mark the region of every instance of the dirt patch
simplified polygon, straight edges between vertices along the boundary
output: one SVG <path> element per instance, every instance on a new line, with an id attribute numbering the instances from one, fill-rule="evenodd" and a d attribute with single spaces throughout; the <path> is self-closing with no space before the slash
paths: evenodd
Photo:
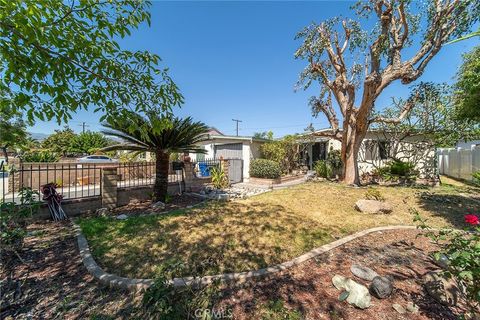
<path id="1" fill-rule="evenodd" d="M 222 309 L 232 309 L 236 319 L 253 319 L 264 313 L 267 305 L 280 301 L 285 308 L 280 314 L 293 310 L 307 319 L 455 319 L 463 311 L 462 307 L 449 308 L 435 302 L 424 292 L 421 279 L 423 275 L 429 271 L 438 269 L 427 254 L 435 248 L 425 237 L 416 238 L 417 230 L 396 231 L 380 232 L 360 238 L 291 270 L 257 282 L 250 281 L 240 287 L 231 287 L 225 291 L 224 296 L 215 308 Z M 331 280 L 335 274 L 347 276 L 368 287 L 369 283 L 354 277 L 349 268 L 354 263 L 359 263 L 375 270 L 381 275 L 394 277 L 395 291 L 388 299 L 381 300 L 372 297 L 372 306 L 365 310 L 356 309 L 347 303 L 338 301 L 340 292 L 333 287 Z M 409 313 L 401 315 L 392 308 L 392 304 L 396 303 L 405 307 L 409 301 L 418 305 L 420 309 L 417 314 Z"/>
<path id="2" fill-rule="evenodd" d="M 1 291 L 0 319 L 82 319 L 91 314 L 100 317 L 106 314 L 109 318 L 116 319 L 129 318 L 128 314 L 134 309 L 134 297 L 128 293 L 101 287 L 87 272 L 83 265 L 79 255 L 72 227 L 69 222 L 39 222 L 29 226 L 24 248 L 20 254 L 25 264 L 16 259 L 2 256 L 2 267 L 0 271 Z"/>

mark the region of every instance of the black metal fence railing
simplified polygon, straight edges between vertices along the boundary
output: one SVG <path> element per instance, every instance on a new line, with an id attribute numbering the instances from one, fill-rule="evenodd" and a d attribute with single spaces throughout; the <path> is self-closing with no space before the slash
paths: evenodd
<path id="1" fill-rule="evenodd" d="M 126 188 L 131 187 L 149 186 L 154 184 L 155 180 L 156 170 L 154 162 L 134 162 L 130 163 L 120 163 L 117 170 L 118 178 L 117 186 Z M 183 182 L 183 167 L 182 163 L 170 162 L 169 166 L 168 181 L 170 183 L 176 183 Z"/>
<path id="2" fill-rule="evenodd" d="M 194 166 L 194 174 L 199 177 L 210 177 L 212 168 L 221 166 L 220 165 L 220 160 L 215 158 L 212 158 L 208 159 L 198 160 L 193 162 Z"/>
<path id="3" fill-rule="evenodd" d="M 20 202 L 20 191 L 24 188 L 29 188 L 40 193 L 41 186 L 51 182 L 57 184 L 57 192 L 62 195 L 64 199 L 84 198 L 97 196 L 101 196 L 102 172 L 102 166 L 94 163 L 24 163 L 9 165 L 2 163 L 0 170 L 0 185 L 1 191 L 0 193 L 2 202 Z"/>
<path id="4" fill-rule="evenodd" d="M 117 168 L 118 179 L 117 182 L 117 187 L 121 188 L 149 186 L 153 185 L 155 181 L 155 163 L 151 162 L 117 163 L 113 164 L 91 163 L 18 163 L 9 166 L 3 162 L 0 163 L 0 200 L 3 202 L 20 202 L 20 192 L 22 188 L 29 188 L 40 192 L 41 186 L 51 182 L 57 184 L 57 192 L 63 196 L 63 199 L 85 198 L 97 196 L 101 196 L 102 184 L 102 172 L 104 167 Z M 169 164 L 168 183 L 184 183 L 183 163 L 179 162 L 172 162 Z"/>

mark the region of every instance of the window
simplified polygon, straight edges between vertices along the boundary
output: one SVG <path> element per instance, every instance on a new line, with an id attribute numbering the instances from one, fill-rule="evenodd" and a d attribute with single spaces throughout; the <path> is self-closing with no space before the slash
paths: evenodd
<path id="1" fill-rule="evenodd" d="M 379 156 L 381 160 L 387 160 L 389 156 L 389 151 L 390 147 L 389 142 L 385 141 L 380 141 L 378 142 Z"/>
<path id="2" fill-rule="evenodd" d="M 367 161 L 371 160 L 375 160 L 376 152 L 376 141 L 370 140 L 364 140 L 365 154 L 365 160 Z"/>

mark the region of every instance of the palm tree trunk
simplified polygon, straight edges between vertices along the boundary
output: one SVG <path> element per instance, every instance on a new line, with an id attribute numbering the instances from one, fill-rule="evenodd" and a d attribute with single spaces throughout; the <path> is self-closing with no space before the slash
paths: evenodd
<path id="1" fill-rule="evenodd" d="M 154 194 L 153 201 L 155 202 L 160 201 L 165 202 L 166 197 L 168 189 L 168 182 L 169 160 L 169 154 L 160 150 L 156 151 L 156 170 L 154 188 L 153 192 Z"/>
<path id="2" fill-rule="evenodd" d="M 7 162 L 8 164 L 8 159 L 9 161 L 8 157 L 7 146 L 3 146 L 2 149 L 4 156 L 6 164 Z"/>

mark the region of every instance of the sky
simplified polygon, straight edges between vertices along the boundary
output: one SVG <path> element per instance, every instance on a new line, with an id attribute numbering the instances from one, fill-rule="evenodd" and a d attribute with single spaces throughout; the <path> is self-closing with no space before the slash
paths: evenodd
<path id="1" fill-rule="evenodd" d="M 268 1 L 264 2 L 204 1 L 189 2 L 185 1 L 154 1 L 151 8 L 151 26 L 144 24 L 129 37 L 119 41 L 122 48 L 130 50 L 148 50 L 160 56 L 185 98 L 185 103 L 180 109 L 175 108 L 174 113 L 180 117 L 190 116 L 220 130 L 225 134 L 235 134 L 235 123 L 232 119 L 241 119 L 239 135 L 251 135 L 255 132 L 272 130 L 276 137 L 303 131 L 311 122 L 316 129 L 328 127 L 328 123 L 322 115 L 313 119 L 308 103 L 309 97 L 319 94 L 319 85 L 314 85 L 306 91 L 294 91 L 299 74 L 307 62 L 294 59 L 294 52 L 302 42 L 294 40 L 295 34 L 313 21 L 318 22 L 338 15 L 351 16 L 350 6 L 353 2 L 343 1 Z M 477 38 L 445 46 L 430 63 L 420 81 L 448 82 L 452 84 L 457 69 L 461 62 L 461 55 L 480 43 Z M 68 126 L 78 132 L 82 131 L 82 122 L 86 123 L 86 129 L 97 131 L 101 129 L 98 119 L 101 115 L 92 111 L 81 111 L 74 115 Z M 392 97 L 406 97 L 409 93 L 409 87 L 396 82 L 383 92 L 375 103 L 379 108 L 390 105 Z M 28 130 L 35 133 L 49 133 L 64 126 L 53 122 L 38 122 Z"/>

